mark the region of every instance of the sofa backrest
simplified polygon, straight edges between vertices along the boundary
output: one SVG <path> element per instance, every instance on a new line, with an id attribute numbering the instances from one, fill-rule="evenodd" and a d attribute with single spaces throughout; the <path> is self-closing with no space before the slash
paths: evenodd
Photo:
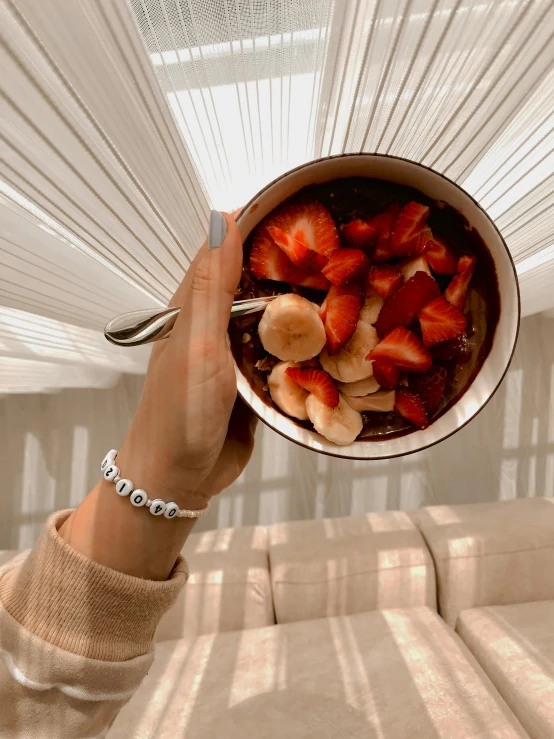
<path id="1" fill-rule="evenodd" d="M 419 509 L 411 513 L 411 517 L 421 531 L 433 556 L 437 575 L 439 612 L 450 626 L 455 627 L 458 615 L 466 609 L 484 606 L 505 605 L 554 599 L 554 500 L 550 498 L 530 498 L 498 502 L 449 506 L 435 506 Z"/>

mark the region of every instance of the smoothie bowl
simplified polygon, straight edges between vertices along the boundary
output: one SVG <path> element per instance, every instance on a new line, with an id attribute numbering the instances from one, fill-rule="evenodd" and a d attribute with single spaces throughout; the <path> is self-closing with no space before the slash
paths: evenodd
<path id="1" fill-rule="evenodd" d="M 254 313 L 232 321 L 229 330 L 240 396 L 267 425 L 290 440 L 321 453 L 356 459 L 390 458 L 418 451 L 449 437 L 472 419 L 493 395 L 508 368 L 517 340 L 520 313 L 519 294 L 514 265 L 501 235 L 483 209 L 455 183 L 420 164 L 399 158 L 370 154 L 353 154 L 322 159 L 303 165 L 270 183 L 244 208 L 237 220 L 244 242 L 243 274 L 236 299 L 278 295 L 262 313 Z"/>

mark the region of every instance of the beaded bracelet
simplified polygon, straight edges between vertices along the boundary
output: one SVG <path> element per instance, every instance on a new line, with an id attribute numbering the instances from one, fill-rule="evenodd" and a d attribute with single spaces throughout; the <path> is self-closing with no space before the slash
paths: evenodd
<path id="1" fill-rule="evenodd" d="M 175 502 L 171 502 L 167 503 L 158 498 L 151 500 L 147 495 L 145 491 L 141 489 L 135 489 L 131 480 L 120 477 L 120 469 L 115 464 L 115 460 L 117 456 L 117 450 L 112 449 L 106 455 L 103 460 L 100 468 L 103 473 L 104 480 L 115 482 L 116 491 L 121 497 L 129 496 L 130 502 L 136 507 L 146 506 L 154 516 L 159 516 L 163 514 L 165 518 L 199 518 L 207 513 L 209 506 L 209 501 L 203 509 L 195 510 L 180 509 Z"/>

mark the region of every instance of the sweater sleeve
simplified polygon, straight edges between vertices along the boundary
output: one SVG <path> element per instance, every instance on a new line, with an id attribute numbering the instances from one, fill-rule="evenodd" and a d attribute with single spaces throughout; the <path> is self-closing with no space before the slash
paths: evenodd
<path id="1" fill-rule="evenodd" d="M 90 560 L 74 550 L 59 536 L 58 530 L 72 511 L 56 513 L 49 519 L 37 544 L 25 559 L 0 571 L 0 737 L 7 738 L 100 737 L 138 687 L 152 662 L 154 632 L 161 617 L 174 601 L 187 578 L 186 562 L 179 556 L 168 579 L 162 582 L 145 580 L 120 573 Z"/>

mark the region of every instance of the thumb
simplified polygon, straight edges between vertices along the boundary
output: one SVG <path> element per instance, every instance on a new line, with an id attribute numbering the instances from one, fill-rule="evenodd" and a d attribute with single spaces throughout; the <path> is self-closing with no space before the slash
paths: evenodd
<path id="1" fill-rule="evenodd" d="M 235 291 L 240 280 L 242 269 L 242 243 L 239 229 L 231 215 L 212 210 L 210 221 L 210 231 L 209 242 L 203 245 L 193 261 L 182 283 L 176 292 L 171 304 L 182 307 L 172 332 L 178 342 L 180 337 L 190 339 L 191 335 L 198 339 L 225 339 Z"/>

